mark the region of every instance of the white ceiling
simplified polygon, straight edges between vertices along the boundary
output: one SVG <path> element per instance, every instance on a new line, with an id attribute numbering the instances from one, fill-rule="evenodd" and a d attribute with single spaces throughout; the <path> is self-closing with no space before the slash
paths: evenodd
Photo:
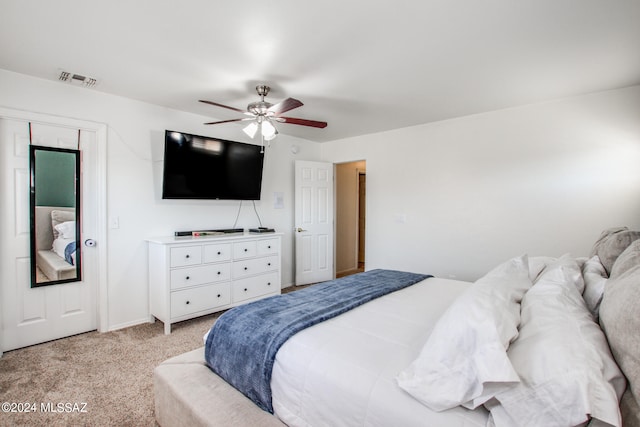
<path id="1" fill-rule="evenodd" d="M 267 100 L 275 103 L 287 97 L 299 98 L 305 105 L 285 115 L 329 122 L 328 128 L 318 129 L 282 124 L 279 132 L 321 142 L 603 90 L 640 84 L 640 0 L 631 0 L 351 0 L 304 1 L 300 0 L 162 0 L 110 1 L 64 0 L 50 1 L 0 0 L 0 68 L 56 81 L 60 69 L 99 79 L 93 89 L 222 120 L 239 117 L 232 111 L 199 103 L 200 98 L 244 109 L 249 102 L 256 101 L 255 84 L 265 82 L 273 88 Z"/>

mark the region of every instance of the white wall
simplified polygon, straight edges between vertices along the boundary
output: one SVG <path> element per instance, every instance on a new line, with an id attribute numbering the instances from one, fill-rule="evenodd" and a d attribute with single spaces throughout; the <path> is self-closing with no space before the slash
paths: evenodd
<path id="1" fill-rule="evenodd" d="M 107 255 L 108 269 L 108 328 L 114 329 L 148 320 L 147 253 L 145 238 L 153 236 L 172 235 L 174 231 L 207 228 L 227 228 L 233 226 L 239 206 L 239 201 L 173 201 L 161 199 L 161 177 L 163 156 L 164 130 L 168 129 L 249 142 L 238 126 L 226 125 L 214 127 L 201 125 L 213 117 L 204 117 L 172 110 L 63 83 L 35 78 L 0 70 L 0 106 L 8 108 L 99 122 L 108 124 L 107 155 L 108 218 L 119 218 L 119 229 L 108 229 Z M 293 283 L 293 163 L 295 159 L 315 160 L 320 156 L 319 144 L 281 134 L 266 152 L 263 179 L 262 200 L 255 204 L 264 224 L 284 233 L 282 276 L 284 286 Z M 250 201 L 244 203 L 237 226 L 247 228 L 259 225 Z M 283 192 L 285 209 L 273 209 L 273 192 Z M 290 149 L 292 145 L 297 145 L 301 151 L 294 156 Z"/>
<path id="2" fill-rule="evenodd" d="M 576 256 L 586 256 L 601 231 L 612 226 L 624 225 L 640 229 L 640 86 L 482 114 L 430 124 L 330 142 L 322 145 L 323 160 L 333 162 L 365 159 L 367 163 L 367 213 L 366 268 L 394 268 L 468 280 L 474 280 L 502 261 L 522 253 L 557 256 L 569 252 Z"/>
<path id="3" fill-rule="evenodd" d="M 394 268 L 473 280 L 504 259 L 523 253 L 557 255 L 567 252 L 585 256 L 602 229 L 620 224 L 640 229 L 640 86 L 630 88 L 506 110 L 322 144 L 280 135 L 266 155 L 262 200 L 256 203 L 264 224 L 285 232 L 283 250 L 283 285 L 293 283 L 293 163 L 295 159 L 338 162 L 367 160 L 367 268 Z M 239 202 L 217 201 L 170 201 L 160 199 L 163 133 L 165 128 L 243 141 L 239 126 L 212 128 L 200 124 L 211 117 L 197 116 L 62 83 L 33 78 L 0 70 L 0 106 L 9 108 L 107 123 L 108 218 L 119 217 L 120 229 L 108 229 L 108 324 L 113 329 L 148 320 L 146 248 L 145 238 L 184 229 L 231 227 L 235 218 Z M 245 203 L 237 226 L 248 227 L 258 225 L 250 203 Z M 284 192 L 285 209 L 273 209 L 273 192 Z M 294 156 L 289 149 L 294 144 L 300 147 L 300 153 Z"/>

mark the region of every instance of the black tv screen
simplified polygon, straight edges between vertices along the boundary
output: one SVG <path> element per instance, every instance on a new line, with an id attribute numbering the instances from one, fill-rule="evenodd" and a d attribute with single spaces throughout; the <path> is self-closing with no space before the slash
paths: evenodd
<path id="1" fill-rule="evenodd" d="M 165 142 L 162 199 L 212 199 L 235 200 L 260 200 L 264 154 L 260 146 L 166 130 L 165 135 Z"/>

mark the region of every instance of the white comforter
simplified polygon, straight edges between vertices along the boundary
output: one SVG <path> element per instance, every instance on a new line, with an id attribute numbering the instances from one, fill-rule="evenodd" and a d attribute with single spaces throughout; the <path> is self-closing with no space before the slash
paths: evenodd
<path id="1" fill-rule="evenodd" d="M 337 317 L 302 331 L 287 341 L 277 353 L 271 383 L 275 414 L 289 426 L 401 426 L 405 427 L 418 426 L 486 426 L 488 412 L 482 408 L 472 411 L 459 407 L 441 412 L 433 412 L 398 387 L 394 378 L 415 359 L 436 322 L 446 308 L 472 283 L 436 278 L 431 278 L 412 286 L 378 299 Z"/>

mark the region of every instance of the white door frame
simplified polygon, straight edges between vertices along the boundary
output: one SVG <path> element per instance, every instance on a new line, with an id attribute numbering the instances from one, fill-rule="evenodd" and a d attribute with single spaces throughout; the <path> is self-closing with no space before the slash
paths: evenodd
<path id="1" fill-rule="evenodd" d="M 366 258 L 366 250 L 360 246 L 361 238 L 361 232 L 360 234 L 361 226 L 360 210 L 361 202 L 361 193 L 360 176 L 365 174 L 365 183 L 366 181 L 366 169 L 356 168 L 356 183 L 357 181 L 356 190 L 357 207 L 356 230 L 356 250 L 355 259 L 356 257 L 355 268 L 359 269 L 360 259 L 359 255 L 363 250 L 365 259 L 363 262 L 365 262 Z M 365 199 L 365 234 L 364 238 L 366 247 L 366 196 Z M 365 190 L 366 192 L 366 185 Z"/>
<path id="2" fill-rule="evenodd" d="M 40 113 L 0 107 L 0 118 L 23 120 L 36 124 L 38 123 L 52 125 L 68 126 L 95 133 L 96 137 L 97 169 L 96 197 L 97 205 L 97 229 L 95 238 L 99 244 L 92 250 L 97 251 L 98 269 L 96 288 L 97 314 L 97 331 L 102 332 L 108 331 L 107 253 L 107 231 L 106 222 L 107 202 L 106 181 L 107 163 L 106 159 L 107 125 L 103 123 Z M 3 345 L 0 341 L 0 356 L 2 353 Z M 0 319 L 2 319 L 2 313 L 0 313 Z"/>

